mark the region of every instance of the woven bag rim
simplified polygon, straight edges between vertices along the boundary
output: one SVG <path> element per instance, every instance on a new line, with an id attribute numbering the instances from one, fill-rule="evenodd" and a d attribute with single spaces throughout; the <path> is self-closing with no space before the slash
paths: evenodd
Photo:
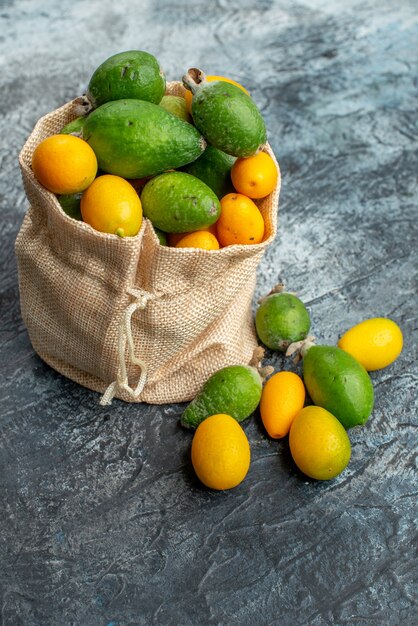
<path id="1" fill-rule="evenodd" d="M 56 115 L 73 111 L 80 101 L 80 97 L 76 97 L 39 118 L 22 147 L 19 154 L 19 164 L 21 169 L 29 179 L 34 187 L 47 199 L 51 201 L 55 209 L 64 218 L 72 223 L 76 222 L 76 227 L 88 232 L 102 239 L 113 240 L 116 235 L 95 230 L 88 224 L 80 220 L 76 220 L 65 213 L 58 200 L 57 195 L 43 187 L 35 177 L 32 169 L 27 162 L 27 156 L 32 157 L 35 147 L 31 150 L 32 137 L 37 134 L 46 122 Z M 165 254 L 179 256 L 180 254 L 184 256 L 193 255 L 197 253 L 204 255 L 211 254 L 228 255 L 246 252 L 252 254 L 264 250 L 275 238 L 277 231 L 277 221 L 278 203 L 281 187 L 281 172 L 279 164 L 270 144 L 266 142 L 262 148 L 273 160 L 279 173 L 276 185 L 272 193 L 260 200 L 271 199 L 273 206 L 269 213 L 271 224 L 271 234 L 260 243 L 248 245 L 242 244 L 234 244 L 223 247 L 218 250 L 208 250 L 193 248 L 178 248 L 171 246 L 161 246 Z M 122 241 L 130 242 L 141 239 L 144 230 L 149 220 L 144 215 L 140 231 L 134 236 L 122 238 Z M 168 81 L 166 85 L 166 93 L 173 88 L 185 89 L 181 81 Z M 159 241 L 155 231 L 151 228 L 155 239 Z"/>

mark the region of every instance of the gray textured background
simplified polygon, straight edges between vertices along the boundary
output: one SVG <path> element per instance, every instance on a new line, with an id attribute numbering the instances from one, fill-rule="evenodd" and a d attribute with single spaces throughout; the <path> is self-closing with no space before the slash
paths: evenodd
<path id="1" fill-rule="evenodd" d="M 245 625 L 416 624 L 416 476 L 414 468 L 417 364 L 416 341 L 418 17 L 416 1 L 369 0 L 355 1 L 192 0 L 131 2 L 127 0 L 47 1 L 0 1 L 0 185 L 1 189 L 0 362 L 0 610 L 3 625 Z M 93 69 L 109 55 L 132 47 L 154 52 L 171 80 L 179 78 L 190 65 L 235 78 L 250 89 L 267 122 L 269 138 L 283 171 L 279 234 L 259 267 L 256 298 L 282 279 L 308 303 L 317 340 L 332 344 L 347 327 L 369 316 L 390 316 L 401 325 L 405 338 L 404 352 L 392 367 L 372 374 L 376 393 L 375 411 L 364 428 L 351 430 L 352 459 L 346 472 L 330 483 L 316 483 L 301 476 L 290 461 L 287 443 L 268 440 L 256 415 L 244 424 L 252 449 L 252 464 L 246 481 L 230 493 L 216 493 L 203 489 L 194 477 L 189 458 L 191 435 L 177 426 L 182 406 L 135 406 L 116 401 L 108 408 L 98 407 L 98 395 L 75 385 L 43 364 L 33 352 L 20 316 L 14 241 L 27 206 L 17 165 L 17 153 L 39 117 L 83 92 Z M 267 360 L 278 368 L 294 366 L 271 352 Z"/>

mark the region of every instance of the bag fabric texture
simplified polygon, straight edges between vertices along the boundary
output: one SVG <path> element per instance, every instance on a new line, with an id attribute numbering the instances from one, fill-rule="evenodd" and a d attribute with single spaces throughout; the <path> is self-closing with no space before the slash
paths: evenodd
<path id="1" fill-rule="evenodd" d="M 51 367 L 79 384 L 103 394 L 101 404 L 109 404 L 114 397 L 130 402 L 166 403 L 187 401 L 193 398 L 211 374 L 227 365 L 248 363 L 257 344 L 251 307 L 259 261 L 276 234 L 280 179 L 273 193 L 257 203 L 265 221 L 265 237 L 263 243 L 252 245 L 236 245 L 213 251 L 161 246 L 149 220 L 145 219 L 137 236 L 124 238 L 96 231 L 87 224 L 67 216 L 54 194 L 45 189 L 34 177 L 31 167 L 32 152 L 43 139 L 60 131 L 63 126 L 77 117 L 78 98 L 39 119 L 22 150 L 19 159 L 25 191 L 30 204 L 16 240 L 16 251 L 22 316 L 34 350 Z M 180 82 L 167 84 L 167 94 L 184 95 L 184 89 Z M 269 144 L 263 149 L 277 162 Z"/>

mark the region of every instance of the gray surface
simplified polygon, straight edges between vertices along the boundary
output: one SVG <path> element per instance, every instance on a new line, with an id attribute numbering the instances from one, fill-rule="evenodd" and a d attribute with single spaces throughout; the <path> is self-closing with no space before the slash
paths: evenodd
<path id="1" fill-rule="evenodd" d="M 260 1 L 137 2 L 101 0 L 28 2 L 0 1 L 0 132 L 1 193 L 0 460 L 0 608 L 3 625 L 140 625 L 267 624 L 300 625 L 346 624 L 407 625 L 416 623 L 416 587 L 414 438 L 416 365 L 417 136 L 417 11 L 415 1 L 310 2 Z M 33 353 L 20 314 L 13 243 L 27 206 L 18 172 L 17 153 L 38 118 L 83 91 L 95 66 L 114 52 L 132 48 L 146 49 L 158 56 L 170 79 L 177 79 L 191 65 L 238 79 L 251 90 L 267 121 L 270 141 L 284 170 L 279 233 L 259 268 L 257 298 L 282 278 L 309 306 L 317 340 L 333 344 L 341 332 L 360 319 L 382 315 L 394 318 L 402 326 L 406 345 L 396 364 L 372 375 L 377 398 L 373 415 L 364 428 L 351 430 L 352 460 L 347 470 L 334 481 L 319 484 L 302 478 L 290 461 L 287 442 L 273 442 L 265 436 L 257 414 L 244 425 L 252 447 L 252 465 L 246 481 L 228 494 L 204 490 L 194 477 L 189 458 L 191 435 L 177 427 L 182 406 L 134 406 L 115 401 L 110 408 L 99 408 L 97 394 L 81 388 L 51 370 Z M 279 368 L 293 366 L 270 352 L 268 361 Z"/>

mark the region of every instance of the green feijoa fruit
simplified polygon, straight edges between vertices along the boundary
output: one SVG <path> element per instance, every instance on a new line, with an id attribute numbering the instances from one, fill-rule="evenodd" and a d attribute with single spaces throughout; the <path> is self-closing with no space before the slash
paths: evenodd
<path id="1" fill-rule="evenodd" d="M 191 111 L 194 123 L 209 143 L 225 153 L 238 157 L 244 157 L 256 154 L 266 142 L 266 129 L 264 121 L 252 98 L 241 89 L 235 85 L 222 81 L 206 82 L 204 73 L 193 67 L 183 79 L 184 86 L 191 90 L 193 95 Z"/>
<path id="2" fill-rule="evenodd" d="M 228 194 L 234 191 L 231 179 L 231 170 L 236 158 L 223 152 L 213 146 L 208 145 L 203 153 L 198 159 L 182 168 L 182 170 L 198 178 L 204 182 L 215 192 L 219 199 Z"/>
<path id="3" fill-rule="evenodd" d="M 359 362 L 340 348 L 333 346 L 314 346 L 309 347 L 303 359 L 303 377 L 308 392 L 314 404 L 324 408 L 334 415 L 346 429 L 365 423 L 373 410 L 374 394 L 371 380 L 367 372 Z"/>
<path id="4" fill-rule="evenodd" d="M 176 233 L 191 232 L 210 225 L 217 221 L 221 210 L 219 200 L 213 191 L 204 183 L 195 177 L 184 172 L 170 171 L 162 174 L 150 180 L 145 186 L 141 195 L 141 200 L 144 216 L 150 219 L 154 226 L 167 233 Z"/>
<path id="5" fill-rule="evenodd" d="M 86 118 L 85 116 L 80 116 L 75 119 L 67 124 L 61 129 L 60 134 L 74 134 L 81 135 L 82 131 Z"/>
<path id="6" fill-rule="evenodd" d="M 148 52 L 136 50 L 132 50 L 112 55 L 95 70 L 88 84 L 87 97 L 94 109 L 107 102 L 129 98 L 142 100 L 158 104 L 161 100 L 165 92 L 166 83 L 164 74 L 156 58 Z"/>
<path id="7" fill-rule="evenodd" d="M 64 195 L 58 196 L 58 200 L 62 208 L 67 215 L 72 218 L 78 220 L 82 220 L 80 205 L 82 193 L 77 194 Z"/>
<path id="8" fill-rule="evenodd" d="M 159 229 L 155 227 L 154 228 L 155 234 L 156 234 L 158 239 L 160 243 L 160 245 L 167 246 L 168 244 L 167 238 L 167 234 Z"/>
<path id="9" fill-rule="evenodd" d="M 256 409 L 260 401 L 262 390 L 262 379 L 256 368 L 251 366 L 235 365 L 223 368 L 214 373 L 207 381 L 198 394 L 187 407 L 180 418 L 182 426 L 194 429 L 209 416 L 220 413 L 230 415 L 239 422 L 250 416 Z"/>
<path id="10" fill-rule="evenodd" d="M 192 118 L 187 109 L 186 99 L 180 96 L 168 95 L 164 95 L 160 102 L 159 106 L 163 108 L 172 114 L 190 123 L 194 123 L 193 122 Z"/>
<path id="11" fill-rule="evenodd" d="M 306 338 L 310 328 L 310 316 L 305 306 L 299 298 L 292 294 L 283 292 L 281 293 L 274 293 L 264 298 L 259 305 L 255 317 L 255 323 L 258 336 L 261 341 L 268 347 L 275 350 L 285 351 L 290 344 Z"/>
<path id="12" fill-rule="evenodd" d="M 169 113 L 161 107 L 152 103 L 133 99 L 124 99 L 103 104 L 88 115 L 83 128 L 83 137 L 95 152 L 100 169 L 108 173 L 131 179 L 149 176 L 180 167 L 198 158 L 206 147 L 206 142 L 194 126 Z"/>

